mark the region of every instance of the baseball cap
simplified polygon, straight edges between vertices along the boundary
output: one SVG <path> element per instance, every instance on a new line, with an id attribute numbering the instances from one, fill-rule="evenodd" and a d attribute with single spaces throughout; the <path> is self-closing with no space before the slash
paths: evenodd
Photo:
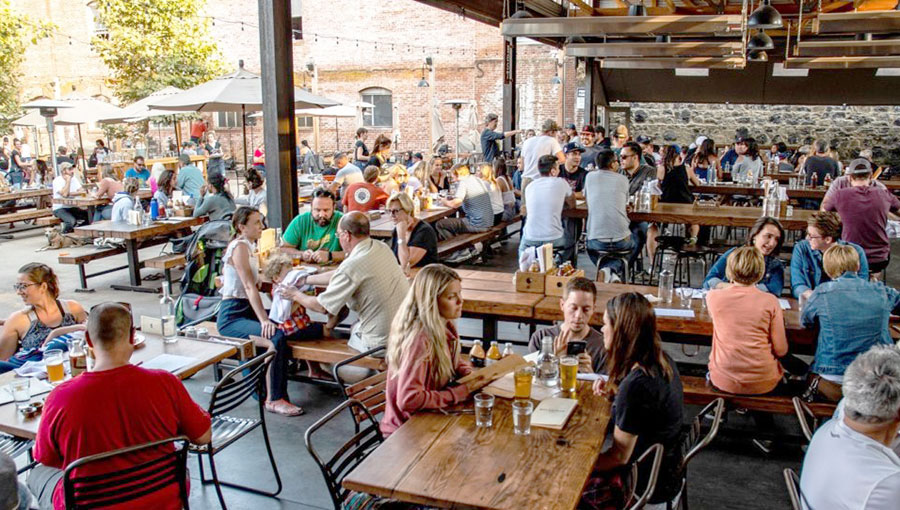
<path id="1" fill-rule="evenodd" d="M 420 159 L 423 159 L 423 155 L 419 152 L 417 152 L 412 155 L 412 157 L 422 160 Z"/>
<path id="2" fill-rule="evenodd" d="M 850 162 L 848 169 L 848 173 L 855 175 L 867 175 L 872 173 L 873 171 L 871 164 L 868 160 L 861 158 L 857 158 Z"/>
<path id="3" fill-rule="evenodd" d="M 567 154 L 574 152 L 585 152 L 585 147 L 581 143 L 575 142 L 570 142 L 565 145 L 563 149 L 564 153 Z"/>
<path id="4" fill-rule="evenodd" d="M 646 135 L 639 135 L 636 139 L 637 143 L 642 144 L 646 144 L 651 142 L 652 138 Z"/>
<path id="5" fill-rule="evenodd" d="M 587 124 L 582 127 L 581 133 L 588 133 L 595 134 L 596 132 L 593 126 L 589 124 Z"/>
<path id="6" fill-rule="evenodd" d="M 548 119 L 543 122 L 542 127 L 542 132 L 550 132 L 559 131 L 559 127 L 556 121 L 551 119 Z"/>
<path id="7" fill-rule="evenodd" d="M 494 120 L 498 119 L 498 115 L 494 113 L 488 113 L 485 118 L 485 122 L 490 122 Z"/>
<path id="8" fill-rule="evenodd" d="M 570 124 L 566 125 L 566 129 L 570 129 L 575 130 L 577 129 L 575 124 L 573 123 L 568 123 Z"/>

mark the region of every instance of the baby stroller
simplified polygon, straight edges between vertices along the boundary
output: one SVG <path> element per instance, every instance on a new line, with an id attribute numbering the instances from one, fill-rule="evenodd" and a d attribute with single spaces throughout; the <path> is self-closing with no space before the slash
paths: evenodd
<path id="1" fill-rule="evenodd" d="M 176 304 L 176 323 L 179 328 L 214 319 L 222 302 L 216 287 L 216 277 L 222 273 L 222 257 L 232 237 L 230 220 L 215 220 L 204 224 L 190 236 L 185 253 L 187 263 L 180 283 L 181 293 Z"/>

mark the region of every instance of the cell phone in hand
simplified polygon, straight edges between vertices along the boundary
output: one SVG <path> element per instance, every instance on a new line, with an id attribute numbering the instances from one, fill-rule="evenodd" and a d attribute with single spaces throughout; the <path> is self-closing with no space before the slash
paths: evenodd
<path id="1" fill-rule="evenodd" d="M 572 356 L 577 356 L 586 351 L 586 341 L 570 341 L 567 345 L 567 355 Z"/>

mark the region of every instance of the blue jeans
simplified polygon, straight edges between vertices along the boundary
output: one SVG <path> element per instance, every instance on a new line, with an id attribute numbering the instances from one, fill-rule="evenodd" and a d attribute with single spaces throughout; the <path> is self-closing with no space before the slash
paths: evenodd
<path id="1" fill-rule="evenodd" d="M 111 205 L 107 205 L 100 207 L 96 208 L 94 212 L 93 222 L 98 222 L 104 220 L 110 220 L 113 206 Z"/>
<path id="2" fill-rule="evenodd" d="M 570 260 L 570 245 L 567 236 L 565 235 L 553 241 L 534 241 L 528 240 L 523 237 L 520 241 L 518 251 L 519 257 L 528 247 L 538 247 L 548 243 L 552 243 L 554 254 L 558 253 L 560 260 L 565 261 Z"/>
<path id="3" fill-rule="evenodd" d="M 633 232 L 632 235 L 622 240 L 611 242 L 606 242 L 593 239 L 588 239 L 586 243 L 587 252 L 592 263 L 596 265 L 601 258 L 601 252 L 633 250 L 635 245 Z M 627 275 L 624 274 L 624 267 L 620 260 L 616 259 L 604 259 L 604 263 L 598 267 L 598 271 L 604 267 L 608 267 L 622 275 L 622 282 L 627 281 Z"/>
<path id="4" fill-rule="evenodd" d="M 647 240 L 647 235 L 649 228 L 649 222 L 631 222 L 629 226 L 632 233 L 632 238 L 634 241 L 634 246 L 631 254 L 629 258 L 629 264 L 633 266 L 640 256 Z"/>
<path id="5" fill-rule="evenodd" d="M 68 348 L 66 341 L 60 338 L 49 341 L 43 349 L 33 349 L 29 351 L 20 351 L 11 356 L 9 360 L 5 361 L 0 360 L 0 374 L 22 367 L 27 361 L 41 361 L 43 358 L 43 353 L 48 350 L 54 349 L 58 349 L 65 352 Z"/>
<path id="6" fill-rule="evenodd" d="M 273 343 L 276 354 L 269 371 L 269 400 L 288 399 L 287 388 L 288 363 L 291 358 L 290 346 L 286 343 L 290 340 L 300 340 L 322 337 L 322 324 L 314 324 L 309 327 L 297 333 L 287 336 L 279 329 L 269 340 Z M 239 338 L 247 338 L 251 336 L 261 336 L 261 325 L 247 299 L 224 299 L 222 303 L 217 318 L 217 329 L 221 335 Z"/>

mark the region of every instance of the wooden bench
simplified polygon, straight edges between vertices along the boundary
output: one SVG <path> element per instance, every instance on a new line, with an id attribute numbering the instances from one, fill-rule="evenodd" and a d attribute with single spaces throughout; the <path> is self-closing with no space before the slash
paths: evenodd
<path id="1" fill-rule="evenodd" d="M 12 223 L 20 221 L 34 220 L 52 215 L 52 210 L 48 208 L 41 209 L 34 209 L 5 214 L 0 215 L 0 224 L 8 223 Z"/>
<path id="2" fill-rule="evenodd" d="M 788 396 L 766 395 L 751 396 L 737 395 L 718 391 L 709 384 L 704 377 L 681 376 L 685 404 L 705 405 L 718 398 L 725 398 L 726 404 L 733 408 L 742 408 L 776 414 L 795 414 L 792 397 Z M 808 406 L 817 417 L 831 417 L 837 405 L 825 403 L 812 403 Z"/>
<path id="3" fill-rule="evenodd" d="M 53 226 L 63 223 L 57 216 L 49 216 L 41 217 L 36 220 L 35 224 L 41 226 Z"/>
<path id="4" fill-rule="evenodd" d="M 513 232 L 507 232 L 506 228 L 520 221 L 522 217 L 519 215 L 506 222 L 502 222 L 483 232 L 462 234 L 438 243 L 438 256 L 442 258 L 465 248 L 471 247 L 478 243 L 483 243 L 491 241 L 497 238 L 505 239 L 511 236 Z"/>
<path id="5" fill-rule="evenodd" d="M 171 271 L 174 268 L 183 268 L 186 264 L 186 259 L 184 254 L 165 254 L 145 260 L 143 263 L 145 267 L 156 269 L 164 271 L 166 281 L 169 283 L 170 289 L 172 284 Z"/>
<path id="6" fill-rule="evenodd" d="M 93 261 L 124 253 L 126 253 L 125 247 L 111 247 L 99 249 L 92 246 L 84 247 L 65 251 L 58 256 L 58 263 L 69 265 L 77 265 L 79 272 L 80 288 L 75 292 L 94 292 L 87 287 L 87 279 L 128 268 L 127 264 L 89 274 L 86 272 L 85 265 Z M 163 238 L 146 240 L 141 244 L 141 248 L 166 243 L 169 239 Z"/>

